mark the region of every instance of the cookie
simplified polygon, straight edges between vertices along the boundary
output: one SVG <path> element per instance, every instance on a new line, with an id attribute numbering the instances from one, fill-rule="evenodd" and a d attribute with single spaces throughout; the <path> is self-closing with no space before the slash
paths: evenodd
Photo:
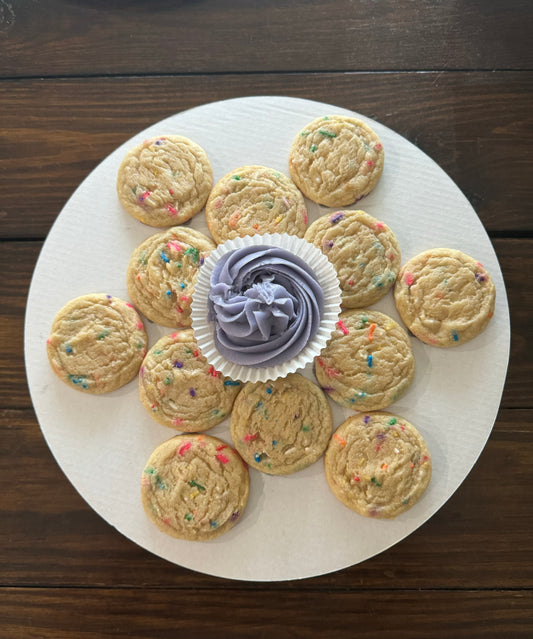
<path id="1" fill-rule="evenodd" d="M 430 482 L 432 469 L 431 457 L 424 439 L 414 426 L 401 417 L 384 412 L 360 413 L 349 418 L 336 430 L 329 443 L 324 459 L 326 480 L 333 493 L 345 506 L 362 515 L 379 518 L 393 518 L 412 507 L 420 498 Z"/>
<path id="2" fill-rule="evenodd" d="M 73 388 L 83 392 L 99 394 L 115 390 L 132 380 L 138 372 L 147 349 L 147 337 L 142 320 L 131 304 L 111 295 L 99 294 L 90 294 L 74 298 L 60 310 L 55 317 L 47 343 L 47 353 L 51 366 L 60 379 Z"/>
<path id="3" fill-rule="evenodd" d="M 386 294 L 395 282 L 400 266 L 401 255 L 397 239 L 388 226 L 362 211 L 339 211 L 324 215 L 311 224 L 303 238 L 313 244 L 326 255 L 335 268 L 341 289 L 342 307 L 347 308 L 363 308 L 376 302 Z"/>
<path id="4" fill-rule="evenodd" d="M 280 172 L 270 168 L 255 165 L 237 168 L 223 177 L 214 187 L 206 204 L 206 215 L 209 231 L 218 244 L 226 240 L 249 235 L 269 233 L 286 233 L 303 237 L 307 224 L 307 213 L 304 198 L 291 180 Z"/>
<path id="5" fill-rule="evenodd" d="M 376 133 L 365 123 L 355 118 L 337 115 L 318 118 L 309 123 L 294 139 L 289 154 L 289 168 L 292 179 L 305 196 L 317 203 L 331 207 L 342 207 L 350 204 L 370 193 L 377 183 L 383 171 L 384 159 L 383 147 Z"/>
<path id="6" fill-rule="evenodd" d="M 149 351 L 143 361 L 139 376 L 139 391 L 141 402 L 156 421 L 164 426 L 185 432 L 203 432 L 221 422 L 231 411 L 235 398 L 241 387 L 240 382 L 236 382 L 224 377 L 209 364 L 198 348 L 192 329 L 187 329 L 162 337 Z"/>
<path id="7" fill-rule="evenodd" d="M 403 321 L 410 331 L 423 342 L 438 347 L 450 347 L 460 345 L 474 338 L 485 329 L 494 312 L 495 300 L 495 286 L 490 276 L 479 261 L 457 250 L 442 248 L 438 248 L 423 252 L 409 260 L 400 271 L 394 290 L 394 297 L 398 311 Z"/>
<path id="8" fill-rule="evenodd" d="M 160 325 L 175 328 L 186 328 L 191 326 L 191 304 L 194 287 L 200 267 L 211 250 L 216 246 L 205 234 L 190 228 L 175 227 L 149 237 L 136 248 L 131 257 L 126 276 L 129 296 L 137 307 L 147 318 Z"/>
<path id="9" fill-rule="evenodd" d="M 407 391 L 414 377 L 415 363 L 408 335 L 404 329 L 389 316 L 374 310 L 351 310 L 341 313 L 334 332 L 320 355 L 315 358 L 315 372 L 318 382 L 331 399 L 343 406 L 358 411 L 378 410 L 386 407 L 398 399 Z"/>
<path id="10" fill-rule="evenodd" d="M 247 383 L 236 399 L 231 416 L 231 436 L 237 450 L 246 462 L 251 466 L 262 472 L 275 475 L 283 475 L 299 471 L 315 462 L 323 453 L 328 443 L 332 429 L 332 413 L 326 396 L 313 382 L 298 374 L 290 374 L 285 377 L 268 382 Z"/>
<path id="11" fill-rule="evenodd" d="M 213 182 L 211 165 L 206 153 L 199 145 L 185 137 L 177 135 L 168 135 L 147 140 L 131 149 L 124 158 L 119 168 L 116 183 L 119 200 L 128 213 L 138 220 L 150 226 L 168 227 L 184 223 L 199 212 L 203 207 L 208 197 Z"/>
<path id="12" fill-rule="evenodd" d="M 249 480 L 248 469 L 236 451 L 220 439 L 205 435 L 183 435 L 174 437 L 158 446 L 150 456 L 142 474 L 141 485 L 142 504 L 147 515 L 161 531 L 176 538 L 194 541 L 205 541 L 216 537 L 230 530 L 241 517 L 249 495 Z"/>

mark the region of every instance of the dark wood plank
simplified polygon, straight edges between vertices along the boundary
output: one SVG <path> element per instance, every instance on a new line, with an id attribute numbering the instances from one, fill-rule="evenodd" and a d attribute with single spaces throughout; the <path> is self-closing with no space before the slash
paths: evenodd
<path id="1" fill-rule="evenodd" d="M 318 637 L 332 639 L 344 636 L 355 636 L 364 639 L 408 637 L 412 639 L 454 638 L 459 639 L 530 638 L 533 631 L 532 615 L 533 594 L 529 592 L 414 591 L 342 592 L 246 592 L 220 589 L 195 591 L 140 590 L 9 589 L 3 591 L 0 600 L 0 615 L 5 635 L 13 639 L 32 637 L 56 639 L 101 639 L 105 637 L 127 637 L 131 639 L 145 639 L 152 636 L 190 636 L 195 638 L 228 637 L 236 638 L 269 637 L 309 639 Z"/>
<path id="2" fill-rule="evenodd" d="M 236 0 L 230 3 L 217 0 L 199 2 L 156 0 L 149 2 L 114 0 L 86 2 L 59 0 L 37 3 L 31 0 L 6 1 L 2 2 L 0 29 L 0 74 L 7 76 L 64 75 L 126 73 L 167 73 L 310 70 L 451 69 L 532 68 L 533 60 L 530 39 L 532 11 L 528 0 L 498 0 L 441 2 L 437 0 L 410 2 L 364 0 L 355 4 L 340 0 L 286 1 Z"/>
<path id="3" fill-rule="evenodd" d="M 452 177 L 470 200 L 489 232 L 531 232 L 533 228 L 529 205 L 533 198 L 533 185 L 529 173 L 533 145 L 531 99 L 533 92 L 533 73 L 439 73 L 373 74 L 326 74 L 178 77 L 3 81 L 0 96 L 0 141 L 3 151 L 0 157 L 0 218 L 2 222 L 0 237 L 44 237 L 63 205 L 87 174 L 116 147 L 147 126 L 174 113 L 206 102 L 254 94 L 276 94 L 310 98 L 339 105 L 365 114 L 389 126 L 425 151 Z"/>
<path id="4" fill-rule="evenodd" d="M 290 591 L 315 590 L 331 591 L 380 589 L 477 588 L 533 588 L 533 557 L 529 534 L 533 526 L 533 497 L 528 487 L 533 470 L 533 410 L 501 410 L 486 447 L 468 478 L 442 509 L 420 529 L 388 551 L 363 563 L 332 574 L 301 581 L 283 583 L 283 588 Z M 155 557 L 123 537 L 89 508 L 70 484 L 52 458 L 31 411 L 0 411 L 0 418 L 0 472 L 3 477 L 12 477 L 2 495 L 3 542 L 0 546 L 0 584 L 5 586 L 166 587 L 185 589 L 220 587 L 245 590 L 279 588 L 280 584 L 262 584 L 229 581 L 198 574 Z"/>
<path id="5" fill-rule="evenodd" d="M 42 242 L 2 242 L 2 250 L 0 254 L 0 266 L 3 276 L 0 280 L 0 297 L 3 305 L 2 322 L 0 326 L 0 336 L 3 346 L 3 356 L 0 362 L 0 406 L 7 408 L 29 408 L 31 404 L 26 385 L 23 352 L 24 311 L 31 277 Z M 512 337 L 510 364 L 501 407 L 527 408 L 532 406 L 531 383 L 533 372 L 531 313 L 533 306 L 533 286 L 530 279 L 524 277 L 524 273 L 533 272 L 533 239 L 494 239 L 494 245 L 499 258 L 506 284 L 510 308 Z"/>

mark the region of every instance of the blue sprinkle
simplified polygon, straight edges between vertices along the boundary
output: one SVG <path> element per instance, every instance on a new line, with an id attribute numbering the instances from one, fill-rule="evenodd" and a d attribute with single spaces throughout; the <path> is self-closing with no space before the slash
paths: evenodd
<path id="1" fill-rule="evenodd" d="M 70 354 L 70 353 L 74 352 L 72 350 L 72 347 L 69 345 L 68 344 L 65 348 L 66 353 Z"/>
<path id="2" fill-rule="evenodd" d="M 227 386 L 239 386 L 240 384 L 240 382 L 238 381 L 226 380 L 225 382 L 224 380 L 224 385 Z"/>
<path id="3" fill-rule="evenodd" d="M 276 446 L 278 442 L 276 441 L 278 440 L 272 440 L 272 445 L 275 446 Z"/>
<path id="4" fill-rule="evenodd" d="M 172 293 L 171 290 L 167 290 L 166 293 L 167 296 L 171 296 Z"/>
<path id="5" fill-rule="evenodd" d="M 180 287 L 181 289 L 185 289 L 186 286 L 185 283 L 180 283 Z"/>
<path id="6" fill-rule="evenodd" d="M 166 263 L 169 263 L 170 261 L 170 260 L 163 251 L 162 251 L 160 255 L 161 259 Z"/>
<path id="7" fill-rule="evenodd" d="M 452 337 L 454 341 L 458 341 L 459 340 L 459 336 L 457 332 L 454 329 L 452 332 Z"/>
<path id="8" fill-rule="evenodd" d="M 183 366 L 183 363 L 177 360 L 176 360 L 173 365 L 173 367 L 180 368 L 184 367 Z"/>
<path id="9" fill-rule="evenodd" d="M 267 388 L 266 390 L 267 394 L 272 394 L 272 392 L 273 392 L 271 388 Z"/>
<path id="10" fill-rule="evenodd" d="M 261 461 L 262 457 L 263 456 L 259 453 L 255 453 L 254 455 L 254 459 L 258 464 Z"/>
<path id="11" fill-rule="evenodd" d="M 215 521 L 211 521 L 210 524 L 212 528 L 216 528 L 218 525 L 219 524 Z"/>
<path id="12" fill-rule="evenodd" d="M 340 212 L 338 212 L 330 217 L 330 221 L 332 224 L 336 224 L 337 223 L 345 217 L 344 213 Z"/>
<path id="13" fill-rule="evenodd" d="M 372 355 L 368 355 L 367 360 L 368 367 L 372 367 L 373 365 L 373 357 Z"/>

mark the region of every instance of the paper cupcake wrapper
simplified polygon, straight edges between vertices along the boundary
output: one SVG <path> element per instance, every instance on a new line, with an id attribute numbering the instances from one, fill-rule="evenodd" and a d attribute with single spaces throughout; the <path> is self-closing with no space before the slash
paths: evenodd
<path id="1" fill-rule="evenodd" d="M 243 382 L 252 382 L 273 380 L 304 368 L 309 363 L 321 352 L 335 327 L 341 308 L 341 294 L 336 271 L 325 255 L 317 248 L 308 242 L 295 236 L 286 234 L 257 234 L 252 236 L 239 237 L 219 245 L 206 259 L 199 272 L 191 305 L 192 326 L 198 346 L 210 365 L 227 377 Z M 266 367 L 244 366 L 227 360 L 217 349 L 214 337 L 215 329 L 214 322 L 208 321 L 208 300 L 212 270 L 221 257 L 228 252 L 252 245 L 267 245 L 284 249 L 304 260 L 313 270 L 324 293 L 324 312 L 316 334 L 296 356 L 281 364 Z"/>

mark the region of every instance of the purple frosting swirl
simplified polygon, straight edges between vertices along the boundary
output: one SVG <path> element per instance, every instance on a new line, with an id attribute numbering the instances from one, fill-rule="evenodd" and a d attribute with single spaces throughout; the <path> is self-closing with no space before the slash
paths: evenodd
<path id="1" fill-rule="evenodd" d="M 284 249 L 265 245 L 252 245 L 226 253 L 215 266 L 211 275 L 211 287 L 209 295 L 209 320 L 215 323 L 215 342 L 218 350 L 226 359 L 240 365 L 263 367 L 279 364 L 297 355 L 317 333 L 324 308 L 324 294 L 315 274 L 305 261 Z"/>

